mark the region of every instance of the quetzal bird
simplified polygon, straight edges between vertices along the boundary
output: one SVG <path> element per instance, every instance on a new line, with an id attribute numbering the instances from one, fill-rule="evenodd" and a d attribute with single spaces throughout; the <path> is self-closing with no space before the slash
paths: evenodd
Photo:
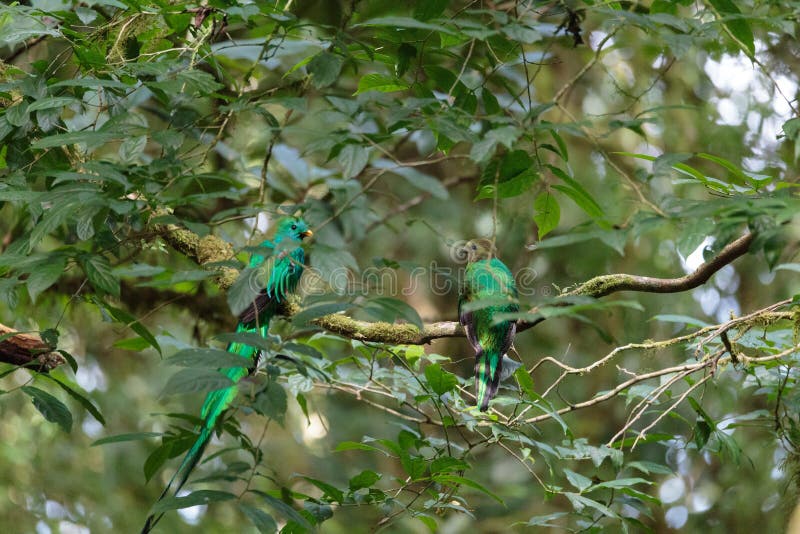
<path id="1" fill-rule="evenodd" d="M 477 404 L 482 412 L 487 410 L 489 402 L 496 395 L 503 370 L 503 359 L 511 346 L 516 332 L 516 322 L 512 320 L 502 320 L 495 322 L 495 315 L 501 313 L 516 313 L 519 309 L 517 302 L 518 294 L 512 273 L 504 263 L 496 257 L 493 244 L 488 239 L 470 240 L 466 246 L 467 263 L 459 299 L 459 320 L 465 329 L 466 335 L 475 352 L 475 385 Z"/>
<path id="2" fill-rule="evenodd" d="M 289 294 L 294 292 L 303 272 L 305 256 L 301 243 L 304 238 L 314 235 L 301 218 L 287 217 L 279 220 L 274 238 L 263 242 L 258 246 L 267 249 L 268 255 L 252 254 L 249 263 L 250 270 L 245 272 L 235 284 L 245 284 L 245 290 L 250 291 L 253 297 L 252 303 L 241 312 L 238 318 L 237 333 L 250 332 L 267 335 L 270 320 L 278 311 L 279 306 Z M 231 342 L 226 350 L 253 361 L 252 367 L 240 367 L 220 369 L 221 373 L 231 379 L 234 385 L 208 393 L 201 409 L 202 424 L 199 428 L 198 436 L 159 498 L 159 502 L 169 493 L 177 494 L 202 456 L 221 414 L 228 408 L 237 395 L 239 382 L 255 368 L 259 349 L 238 342 Z M 142 530 L 142 534 L 149 533 L 164 514 L 150 514 Z"/>

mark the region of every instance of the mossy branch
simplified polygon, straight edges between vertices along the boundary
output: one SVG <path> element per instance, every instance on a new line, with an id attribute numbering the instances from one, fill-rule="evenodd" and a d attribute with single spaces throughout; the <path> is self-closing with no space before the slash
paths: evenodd
<path id="1" fill-rule="evenodd" d="M 667 279 L 625 274 L 616 274 L 600 276 L 591 279 L 566 292 L 561 296 L 571 296 L 580 295 L 598 298 L 618 291 L 633 291 L 655 293 L 672 293 L 681 292 L 696 288 L 708 281 L 713 274 L 739 257 L 747 253 L 755 237 L 754 233 L 748 233 L 729 244 L 716 256 L 699 267 L 693 272 L 683 277 Z"/>
<path id="2" fill-rule="evenodd" d="M 747 253 L 755 237 L 753 233 L 748 233 L 729 244 L 716 256 L 691 273 L 683 277 L 667 279 L 624 274 L 613 274 L 596 277 L 562 293 L 559 297 L 588 296 L 597 298 L 621 291 L 631 291 L 657 293 L 670 293 L 686 291 L 702 285 L 716 272 L 739 257 Z M 371 322 L 356 320 L 342 314 L 333 314 L 313 319 L 312 323 L 330 332 L 346 338 L 379 343 L 420 345 L 429 343 L 435 339 L 464 336 L 464 330 L 457 321 L 443 321 L 424 324 L 422 331 L 410 324 L 393 324 L 382 322 Z M 215 236 L 201 237 L 189 230 L 172 224 L 155 225 L 156 232 L 174 248 L 202 266 L 216 269 L 221 272 L 215 283 L 222 289 L 228 289 L 238 277 L 238 270 L 227 266 L 220 267 L 219 263 L 227 261 L 234 257 L 234 249 L 230 244 Z M 301 310 L 296 302 L 288 302 L 281 311 L 284 316 L 291 317 Z M 519 324 L 517 330 L 521 332 L 545 320 L 540 318 L 532 321 Z"/>
<path id="3" fill-rule="evenodd" d="M 201 267 L 215 270 L 220 273 L 215 280 L 216 285 L 224 290 L 228 289 L 238 277 L 239 271 L 235 268 L 218 265 L 234 258 L 235 254 L 233 246 L 229 243 L 216 236 L 210 235 L 202 237 L 187 229 L 173 224 L 157 224 L 153 224 L 153 230 L 159 235 L 173 248 L 195 262 Z"/>

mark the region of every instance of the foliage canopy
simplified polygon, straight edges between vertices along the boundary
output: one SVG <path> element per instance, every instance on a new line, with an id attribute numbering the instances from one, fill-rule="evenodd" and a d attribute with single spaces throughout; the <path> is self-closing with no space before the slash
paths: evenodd
<path id="1" fill-rule="evenodd" d="M 232 531 L 385 530 L 498 530 L 543 525 L 582 531 L 674 528 L 781 529 L 794 494 L 780 500 L 796 476 L 798 430 L 796 232 L 798 135 L 796 48 L 799 3 L 761 0 L 324 2 L 224 0 L 33 0 L 0 6 L 0 303 L 0 320 L 22 332 L 37 332 L 41 348 L 59 355 L 47 373 L 32 365 L 2 364 L 2 478 L 15 481 L 0 504 L 0 517 L 27 532 L 82 526 L 99 531 L 138 526 L 192 439 L 198 404 L 205 392 L 227 385 L 217 368 L 241 363 L 224 351 L 239 303 L 234 282 L 271 218 L 300 211 L 315 231 L 303 293 L 265 338 L 247 337 L 264 355 L 186 494 L 159 502 L 164 531 L 187 523 Z M 485 415 L 473 408 L 472 357 L 454 319 L 461 243 L 472 237 L 490 238 L 517 277 L 523 310 L 513 358 L 523 361 Z"/>

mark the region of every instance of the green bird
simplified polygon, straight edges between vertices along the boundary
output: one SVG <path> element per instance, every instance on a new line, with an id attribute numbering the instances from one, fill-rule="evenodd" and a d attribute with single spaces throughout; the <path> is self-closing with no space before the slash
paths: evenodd
<path id="1" fill-rule="evenodd" d="M 267 335 L 270 320 L 278 311 L 280 305 L 288 295 L 294 292 L 303 272 L 305 256 L 301 243 L 303 239 L 314 234 L 301 218 L 287 217 L 278 221 L 276 234 L 272 241 L 265 241 L 258 246 L 267 249 L 268 258 L 255 252 L 251 257 L 249 263 L 250 270 L 245 272 L 234 285 L 239 287 L 240 291 L 250 292 L 253 297 L 251 303 L 239 314 L 236 333 L 249 332 Z M 238 392 L 237 384 L 255 368 L 259 350 L 239 342 L 232 342 L 227 347 L 228 351 L 253 361 L 253 368 L 239 367 L 220 369 L 221 373 L 231 379 L 234 385 L 210 392 L 207 396 L 201 409 L 202 422 L 197 438 L 159 498 L 159 502 L 170 492 L 177 494 L 202 456 L 204 450 L 222 413 L 230 406 Z M 164 514 L 149 515 L 141 533 L 149 533 Z M 231 288 L 230 296 L 236 288 Z"/>
<path id="2" fill-rule="evenodd" d="M 503 372 L 504 358 L 509 365 L 514 361 L 504 357 L 512 344 L 516 331 L 516 322 L 512 320 L 502 320 L 495 323 L 495 315 L 501 313 L 516 313 L 519 309 L 517 302 L 518 293 L 512 273 L 504 263 L 496 257 L 494 246 L 489 240 L 470 240 L 466 246 L 467 263 L 459 299 L 459 320 L 465 329 L 466 335 L 475 352 L 475 385 L 477 404 L 481 411 L 486 411 L 490 400 L 496 395 Z"/>

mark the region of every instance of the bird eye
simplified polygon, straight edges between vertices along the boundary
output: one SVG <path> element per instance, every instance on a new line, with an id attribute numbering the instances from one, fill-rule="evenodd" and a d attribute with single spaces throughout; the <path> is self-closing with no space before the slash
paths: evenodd
<path id="1" fill-rule="evenodd" d="M 297 229 L 297 225 L 295 224 L 294 223 L 291 227 L 292 230 L 296 230 Z"/>
<path id="2" fill-rule="evenodd" d="M 473 244 L 471 246 L 472 250 L 477 250 L 477 245 Z"/>

